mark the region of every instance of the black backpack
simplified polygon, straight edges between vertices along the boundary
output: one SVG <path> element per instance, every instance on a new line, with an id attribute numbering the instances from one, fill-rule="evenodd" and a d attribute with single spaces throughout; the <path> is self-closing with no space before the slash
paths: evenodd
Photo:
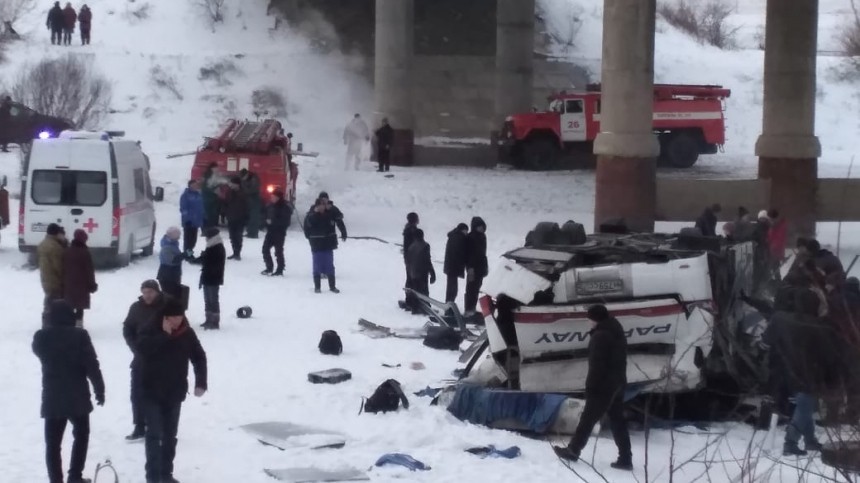
<path id="1" fill-rule="evenodd" d="M 318 347 L 322 354 L 331 355 L 340 355 L 343 349 L 341 340 L 336 331 L 330 330 L 325 330 L 322 334 Z"/>
<path id="2" fill-rule="evenodd" d="M 447 350 L 458 350 L 463 339 L 459 331 L 451 327 L 445 326 L 432 326 L 428 328 L 427 333 L 423 341 L 423 345 L 436 349 Z"/>
<path id="3" fill-rule="evenodd" d="M 369 398 L 363 398 L 362 405 L 359 414 L 363 411 L 372 413 L 397 411 L 401 402 L 406 410 L 409 408 L 409 403 L 403 391 L 399 382 L 393 379 L 388 379 L 379 386 Z"/>

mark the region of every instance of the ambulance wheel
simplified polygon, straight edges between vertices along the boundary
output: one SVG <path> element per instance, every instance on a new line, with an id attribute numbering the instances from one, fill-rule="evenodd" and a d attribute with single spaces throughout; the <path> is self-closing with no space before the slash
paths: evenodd
<path id="1" fill-rule="evenodd" d="M 154 255 L 154 249 L 156 234 L 156 224 L 154 223 L 152 227 L 152 233 L 150 242 L 147 246 L 143 248 L 141 254 L 146 257 Z"/>
<path id="2" fill-rule="evenodd" d="M 669 139 L 666 147 L 667 151 L 666 156 L 672 167 L 679 168 L 690 168 L 695 164 L 699 156 L 699 146 L 695 139 L 689 135 L 681 133 Z"/>

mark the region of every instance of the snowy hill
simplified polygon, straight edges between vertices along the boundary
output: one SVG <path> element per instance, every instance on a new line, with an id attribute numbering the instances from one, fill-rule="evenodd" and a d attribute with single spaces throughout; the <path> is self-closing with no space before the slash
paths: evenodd
<path id="1" fill-rule="evenodd" d="M 261 279 L 260 240 L 248 241 L 242 262 L 229 264 L 223 296 L 223 331 L 199 334 L 210 360 L 210 393 L 201 399 L 190 397 L 184 406 L 175 476 L 186 483 L 269 482 L 262 468 L 303 466 L 368 468 L 383 452 L 407 452 L 434 468 L 424 474 L 378 468 L 371 472 L 374 481 L 569 481 L 574 476 L 557 461 L 546 443 L 462 423 L 412 393 L 450 378 L 457 363 L 455 354 L 431 350 L 412 340 L 373 340 L 353 332 L 359 316 L 392 327 L 419 327 L 424 321 L 396 309 L 404 270 L 398 248 L 370 241 L 349 240 L 335 253 L 341 295 L 312 294 L 308 244 L 294 226 L 286 245 L 287 271 L 285 279 Z M 147 19 L 132 15 L 146 1 L 91 0 L 94 19 L 92 46 L 51 47 L 40 11 L 19 24 L 30 41 L 13 45 L 0 74 L 7 83 L 24 63 L 70 52 L 85 55 L 114 82 L 114 110 L 107 125 L 141 139 L 152 160 L 155 183 L 166 187 L 167 200 L 158 207 L 159 230 L 179 222 L 176 200 L 190 170 L 190 158 L 166 159 L 168 153 L 193 150 L 226 114 L 253 118 L 251 95 L 256 88 L 273 87 L 287 98 L 286 125 L 308 149 L 322 151 L 319 160 L 300 160 L 299 210 L 304 210 L 319 190 L 326 189 L 345 214 L 351 236 L 370 235 L 397 242 L 408 211 L 419 212 L 436 260 L 442 258 L 446 231 L 478 214 L 487 219 L 490 259 L 517 245 L 536 221 L 576 219 L 591 227 L 594 182 L 592 172 L 520 173 L 503 170 L 394 168 L 395 179 L 379 178 L 368 163 L 361 172 L 342 173 L 341 128 L 354 112 L 371 113 L 371 88 L 352 73 L 356 69 L 338 55 L 316 56 L 305 40 L 288 32 L 271 32 L 275 20 L 265 15 L 265 1 L 228 0 L 224 23 L 213 31 L 189 0 L 151 2 Z M 0 293 L 6 294 L 0 335 L 1 373 L 4 397 L 0 403 L 0 481 L 42 481 L 44 477 L 39 399 L 39 366 L 28 345 L 38 324 L 42 300 L 38 273 L 22 268 L 13 227 L 0 233 Z M 761 127 L 761 52 L 753 49 L 755 33 L 762 22 L 764 0 L 747 1 L 733 20 L 743 24 L 744 50 L 725 52 L 699 45 L 661 22 L 657 43 L 657 81 L 721 83 L 734 91 L 729 103 L 730 137 L 726 155 L 705 158 L 703 166 L 683 176 L 754 174 L 753 145 Z M 107 384 L 107 404 L 93 413 L 88 474 L 105 457 L 110 455 L 124 482 L 143 482 L 143 447 L 122 441 L 132 427 L 128 397 L 128 353 L 119 328 L 142 280 L 155 276 L 156 259 L 139 259 L 127 269 L 97 273 L 100 288 L 86 322 L 100 357 Z M 828 72 L 839 59 L 820 58 L 819 134 L 825 147 L 821 172 L 840 177 L 857 146 L 857 115 L 856 88 L 830 80 Z M 344 450 L 291 449 L 285 452 L 265 447 L 235 428 L 245 423 L 282 419 L 345 432 L 350 440 Z M 747 426 L 716 424 L 708 434 L 689 428 L 674 435 L 678 461 L 685 461 L 720 433 L 725 439 L 711 448 L 725 462 L 754 436 Z M 401 380 L 413 406 L 409 410 L 387 415 L 356 415 L 362 398 L 389 376 Z M 600 0 L 579 0 L 585 19 L 575 50 L 563 53 L 599 72 Z M 608 469 L 616 453 L 610 439 L 603 437 L 586 447 L 587 460 L 614 482 L 633 482 L 635 478 Z M 523 456 L 516 460 L 479 460 L 462 449 L 485 444 L 522 447 Z M 671 435 L 655 431 L 650 435 L 651 477 L 667 467 Z M 309 385 L 306 372 L 340 366 L 353 371 L 353 380 L 336 386 Z M 339 359 L 319 355 L 315 347 L 323 329 L 338 330 L 346 350 Z M 841 16 L 841 2 L 822 0 L 822 25 L 835 25 Z M 643 480 L 645 436 L 632 433 L 638 482 Z M 202 320 L 202 295 L 193 289 L 189 317 L 195 325 Z M 14 174 L 18 157 L 0 154 L 0 173 Z M 691 464 L 675 477 L 684 482 L 700 475 L 702 467 Z M 232 315 L 241 305 L 253 306 L 254 318 L 242 322 Z M 783 469 L 771 473 L 771 481 L 797 479 L 793 470 Z M 177 94 L 152 81 L 155 68 L 159 79 L 174 79 Z M 222 81 L 201 78 L 201 68 L 210 73 L 221 63 Z M 185 282 L 195 288 L 197 267 L 185 266 Z M 835 226 L 823 226 L 824 241 L 834 241 Z M 580 471 L 589 482 L 601 480 L 583 464 Z M 440 298 L 444 290 L 441 279 L 430 292 Z M 552 9 L 568 0 L 541 0 Z M 425 371 L 409 369 L 412 361 L 423 362 Z M 848 242 L 853 252 L 859 249 L 856 237 Z M 721 472 L 712 481 L 732 480 Z M 741 471 L 730 463 L 732 476 Z"/>

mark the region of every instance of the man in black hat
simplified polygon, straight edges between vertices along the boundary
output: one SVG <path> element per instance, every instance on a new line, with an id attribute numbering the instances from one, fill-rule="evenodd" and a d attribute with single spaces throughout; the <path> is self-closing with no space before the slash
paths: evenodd
<path id="1" fill-rule="evenodd" d="M 228 259 L 233 260 L 241 260 L 241 253 L 243 246 L 244 231 L 249 219 L 249 204 L 247 196 L 241 187 L 241 178 L 235 177 L 230 180 L 228 193 L 225 201 L 226 207 L 226 211 L 225 215 L 227 220 L 230 243 L 231 243 L 232 253 Z"/>
<path id="2" fill-rule="evenodd" d="M 130 441 L 141 439 L 145 436 L 145 422 L 142 405 L 142 384 L 140 362 L 136 349 L 136 343 L 143 330 L 163 307 L 164 298 L 160 290 L 159 283 L 155 280 L 147 280 L 142 283 L 140 290 L 141 296 L 130 306 L 129 311 L 123 325 L 123 336 L 134 357 L 130 365 L 131 373 L 130 382 L 131 380 L 130 396 L 134 428 L 132 433 L 125 438 Z"/>
<path id="3" fill-rule="evenodd" d="M 199 340 L 187 321 L 182 303 L 174 298 L 167 298 L 162 309 L 143 331 L 136 344 L 137 353 L 141 361 L 143 401 L 146 429 L 145 443 L 146 449 L 146 483 L 179 483 L 173 477 L 173 463 L 176 452 L 177 437 L 181 406 L 188 391 L 188 364 L 192 364 L 195 376 L 194 395 L 201 398 L 207 390 L 207 358 Z"/>
<path id="4" fill-rule="evenodd" d="M 289 228 L 292 216 L 292 207 L 286 201 L 284 197 L 284 192 L 280 190 L 275 190 L 272 194 L 271 202 L 266 210 L 266 217 L 267 229 L 262 249 L 265 266 L 265 270 L 261 273 L 264 275 L 283 276 L 285 267 L 284 252 L 284 246 L 287 229 Z M 274 267 L 271 252 L 274 247 L 275 256 L 277 263 L 277 269 L 273 272 Z"/>
<path id="5" fill-rule="evenodd" d="M 592 329 L 590 333 L 588 371 L 585 390 L 586 400 L 585 406 L 575 433 L 567 447 L 557 447 L 553 448 L 558 457 L 572 461 L 577 461 L 595 425 L 604 414 L 608 414 L 612 434 L 619 452 L 619 459 L 610 465 L 615 469 L 633 470 L 630 438 L 623 413 L 624 395 L 626 386 L 627 342 L 624 330 L 618 320 L 611 316 L 604 305 L 594 305 L 588 309 L 588 318 L 592 323 Z"/>

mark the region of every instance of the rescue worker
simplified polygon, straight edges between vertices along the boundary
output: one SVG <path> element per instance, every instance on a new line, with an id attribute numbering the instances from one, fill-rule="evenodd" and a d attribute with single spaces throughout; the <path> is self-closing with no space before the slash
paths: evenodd
<path id="1" fill-rule="evenodd" d="M 61 450 L 63 437 L 67 424 L 71 422 L 74 441 L 72 447 L 67 483 L 82 483 L 91 481 L 82 477 L 87 457 L 90 429 L 90 414 L 93 409 L 88 383 L 92 384 L 97 404 L 103 406 L 105 399 L 105 386 L 98 359 L 89 334 L 84 329 L 75 327 L 75 315 L 71 306 L 63 300 L 56 300 L 51 305 L 49 325 L 35 333 L 32 344 L 32 350 L 39 359 L 42 367 L 42 396 L 41 415 L 45 420 L 44 430 L 46 451 L 46 464 L 50 483 L 63 483 L 63 475 Z"/>
<path id="2" fill-rule="evenodd" d="M 162 292 L 178 299 L 182 299 L 182 263 L 185 257 L 179 247 L 179 239 L 182 231 L 177 227 L 169 227 L 160 243 L 159 263 L 160 263 L 156 278 L 160 285 Z"/>
<path id="3" fill-rule="evenodd" d="M 623 328 L 617 319 L 611 316 L 604 305 L 594 305 L 588 309 L 587 315 L 593 327 L 590 333 L 588 371 L 585 390 L 586 400 L 584 409 L 573 437 L 567 447 L 554 447 L 555 454 L 560 458 L 577 462 L 595 425 L 604 414 L 608 415 L 612 434 L 619 452 L 618 460 L 611 464 L 611 468 L 633 471 L 631 444 L 626 422 L 623 414 L 624 394 L 626 386 L 627 346 L 626 336 Z"/>
<path id="4" fill-rule="evenodd" d="M 63 10 L 63 18 L 64 22 L 63 27 L 63 45 L 70 45 L 72 37 L 77 21 L 77 14 L 70 2 L 68 2 Z"/>
<path id="5" fill-rule="evenodd" d="M 63 299 L 71 305 L 75 312 L 77 327 L 83 327 L 83 315 L 85 310 L 90 308 L 91 294 L 96 292 L 98 288 L 95 278 L 94 266 L 91 254 L 87 245 L 88 235 L 83 229 L 76 229 L 70 245 L 63 253 Z"/>
<path id="6" fill-rule="evenodd" d="M 408 255 L 408 249 L 415 239 L 415 233 L 419 230 L 418 226 L 420 222 L 418 214 L 414 212 L 407 213 L 407 222 L 402 233 L 402 251 L 406 275 L 406 279 L 405 288 L 412 288 L 407 253 Z M 408 297 L 407 298 L 405 309 L 410 309 Z"/>
<path id="7" fill-rule="evenodd" d="M 469 317 L 475 314 L 479 293 L 484 279 L 488 273 L 487 247 L 486 230 L 486 224 L 482 218 L 478 217 L 473 217 L 471 221 L 471 230 L 467 236 L 467 253 L 466 264 L 467 280 L 464 305 L 464 315 Z"/>
<path id="8" fill-rule="evenodd" d="M 205 322 L 201 325 L 205 329 L 220 330 L 220 288 L 224 283 L 224 277 L 226 257 L 226 253 L 218 228 L 210 227 L 204 230 L 204 235 L 206 239 L 206 248 L 197 261 L 202 265 L 199 286 L 203 290 L 205 313 Z"/>
<path id="9" fill-rule="evenodd" d="M 157 280 L 146 280 L 141 285 L 140 290 L 141 296 L 130 307 L 123 324 L 122 334 L 125 341 L 132 353 L 133 357 L 130 367 L 130 398 L 132 409 L 132 416 L 134 427 L 133 432 L 126 436 L 126 440 L 132 441 L 142 439 L 145 435 L 145 422 L 142 404 L 142 392 L 141 363 L 137 353 L 136 343 L 146 325 L 150 323 L 163 307 L 164 299 Z"/>
<path id="10" fill-rule="evenodd" d="M 333 253 L 338 243 L 336 229 L 337 224 L 336 215 L 330 202 L 327 198 L 320 197 L 316 201 L 314 208 L 305 218 L 304 231 L 311 248 L 313 260 L 313 277 L 315 293 L 321 293 L 321 279 L 323 275 L 327 276 L 330 291 L 334 293 L 341 293 L 336 286 L 336 280 Z"/>
<path id="11" fill-rule="evenodd" d="M 354 169 L 358 171 L 361 160 L 363 145 L 370 140 L 370 132 L 368 126 L 360 116 L 360 114 L 355 114 L 353 120 L 344 128 L 343 139 L 344 143 L 347 147 L 347 151 L 345 161 L 345 170 L 349 170 L 349 162 L 354 159 Z"/>
<path id="12" fill-rule="evenodd" d="M 425 296 L 429 296 L 428 275 L 429 277 L 429 284 L 434 284 L 436 280 L 436 275 L 431 258 L 431 247 L 424 239 L 424 232 L 420 229 L 416 229 L 414 235 L 414 239 L 407 250 L 406 257 L 407 266 L 410 277 L 410 287 L 416 292 Z M 420 303 L 417 297 L 408 297 L 408 303 L 413 314 L 421 314 Z"/>
<path id="13" fill-rule="evenodd" d="M 10 96 L 5 96 L 1 102 L 0 100 L 0 129 L 6 129 L 8 125 L 11 121 L 12 100 Z M 6 142 L 0 142 L 0 151 L 5 152 L 9 152 L 8 147 Z"/>
<path id="14" fill-rule="evenodd" d="M 377 150 L 378 172 L 388 172 L 390 169 L 390 159 L 391 151 L 394 141 L 394 131 L 387 118 L 383 118 L 381 127 L 376 130 L 375 134 L 377 146 Z"/>
<path id="15" fill-rule="evenodd" d="M 64 13 L 59 1 L 56 1 L 53 7 L 49 10 L 46 23 L 48 28 L 51 32 L 51 41 L 52 45 L 62 45 L 63 35 L 63 31 L 65 24 L 65 20 Z"/>
<path id="16" fill-rule="evenodd" d="M 267 229 L 262 248 L 265 266 L 265 270 L 261 273 L 264 275 L 279 276 L 283 276 L 285 267 L 284 252 L 284 246 L 287 229 L 289 228 L 292 216 L 292 207 L 285 201 L 283 191 L 279 190 L 275 190 L 272 194 L 271 202 L 267 208 L 266 213 L 266 219 Z M 272 248 L 275 252 L 275 258 L 277 262 L 277 268 L 273 271 L 274 266 L 271 253 Z"/>
<path id="17" fill-rule="evenodd" d="M 240 170 L 241 188 L 247 200 L 248 209 L 247 228 L 247 237 L 253 239 L 258 239 L 262 221 L 262 201 L 260 191 L 260 178 L 254 173 L 244 169 Z"/>
<path id="18" fill-rule="evenodd" d="M 199 180 L 190 180 L 186 189 L 180 197 L 180 208 L 183 233 L 183 252 L 186 258 L 190 259 L 194 257 L 194 250 L 198 239 L 198 235 L 204 224 L 206 214 L 205 211 L 203 197 L 200 192 L 201 184 Z"/>
<path id="19" fill-rule="evenodd" d="M 446 290 L 445 303 L 456 302 L 458 291 L 458 279 L 465 277 L 466 267 L 468 252 L 468 235 L 469 227 L 464 223 L 459 223 L 455 229 L 448 233 L 448 239 L 446 245 L 444 263 L 444 272 L 447 277 Z"/>
<path id="20" fill-rule="evenodd" d="M 721 205 L 716 203 L 704 210 L 704 211 L 696 221 L 695 226 L 700 231 L 703 236 L 710 237 L 716 237 L 716 227 L 718 219 L 717 220 L 718 215 L 721 211 Z"/>
<path id="21" fill-rule="evenodd" d="M 245 192 L 241 189 L 241 179 L 238 177 L 233 177 L 229 185 L 229 190 L 225 199 L 226 217 L 228 225 L 228 232 L 232 250 L 232 254 L 227 258 L 231 260 L 241 260 L 241 254 L 245 229 L 248 222 L 249 210 L 249 206 L 248 199 Z"/>
<path id="22" fill-rule="evenodd" d="M 90 37 L 92 18 L 92 14 L 90 9 L 87 4 L 83 4 L 79 12 L 78 17 L 82 45 L 90 45 Z"/>
<path id="23" fill-rule="evenodd" d="M 37 249 L 41 283 L 44 292 L 43 315 L 43 327 L 47 326 L 51 303 L 56 300 L 62 299 L 64 295 L 63 288 L 64 275 L 63 270 L 66 245 L 65 231 L 58 224 L 52 223 L 47 226 L 46 236 Z"/>
<path id="24" fill-rule="evenodd" d="M 188 391 L 188 368 L 189 362 L 193 365 L 195 380 L 193 393 L 195 397 L 202 397 L 207 390 L 207 358 L 198 338 L 185 317 L 184 306 L 177 300 L 168 298 L 160 312 L 144 329 L 135 346 L 141 361 L 144 415 L 146 427 L 145 444 L 146 461 L 145 468 L 147 483 L 179 483 L 173 478 L 174 460 L 176 452 L 178 428 L 182 404 Z"/>

